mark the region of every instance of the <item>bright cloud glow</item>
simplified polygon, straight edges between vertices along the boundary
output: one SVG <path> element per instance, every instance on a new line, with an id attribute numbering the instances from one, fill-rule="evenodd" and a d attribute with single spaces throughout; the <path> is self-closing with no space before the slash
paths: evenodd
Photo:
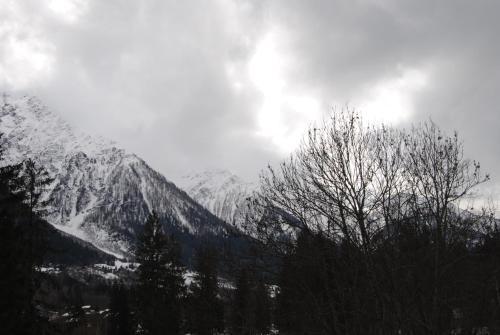
<path id="1" fill-rule="evenodd" d="M 267 138 L 283 153 L 289 153 L 297 147 L 307 127 L 323 116 L 320 102 L 312 94 L 296 93 L 287 81 L 288 70 L 292 63 L 280 49 L 278 32 L 270 32 L 257 45 L 256 49 L 248 64 L 248 74 L 250 81 L 262 95 L 263 101 L 257 116 L 257 135 Z M 397 77 L 382 80 L 372 87 L 368 89 L 366 94 L 354 100 L 354 106 L 363 113 L 368 122 L 380 122 L 396 124 L 409 119 L 414 111 L 414 100 L 416 96 L 428 83 L 428 73 L 419 69 L 400 68 Z M 237 85 L 233 75 L 233 82 Z"/>
<path id="2" fill-rule="evenodd" d="M 54 47 L 39 35 L 36 30 L 29 22 L 28 16 L 16 2 L 7 2 L 2 12 L 4 19 L 0 26 L 0 52 L 2 56 L 0 59 L 0 84 L 3 89 L 10 88 L 17 89 L 21 89 L 26 87 L 38 80 L 47 78 L 53 69 L 54 59 L 53 53 Z"/>
<path id="3" fill-rule="evenodd" d="M 274 32 L 267 35 L 258 43 L 256 50 L 248 65 L 248 73 L 251 81 L 263 96 L 263 103 L 258 112 L 257 123 L 258 129 L 257 134 L 270 139 L 277 148 L 284 153 L 288 153 L 297 147 L 304 132 L 312 121 L 318 119 L 320 112 L 319 102 L 310 95 L 294 93 L 286 83 L 288 60 L 278 48 L 278 34 Z"/>
<path id="4" fill-rule="evenodd" d="M 88 1 L 84 0 L 50 0 L 48 3 L 48 8 L 54 13 L 62 20 L 68 23 L 74 23 L 78 21 L 81 16 L 85 13 L 88 7 Z"/>
<path id="5" fill-rule="evenodd" d="M 255 53 L 251 59 L 249 65 L 249 75 L 251 80 L 262 93 L 268 96 L 281 94 L 285 85 L 284 80 L 286 61 L 284 56 L 279 54 L 277 43 L 277 37 L 275 33 L 270 33 L 258 43 Z"/>
<path id="6" fill-rule="evenodd" d="M 396 124 L 409 119 L 413 112 L 415 95 L 428 84 L 428 75 L 422 71 L 414 69 L 404 69 L 398 77 L 381 81 L 371 90 L 367 98 L 363 99 L 357 107 L 361 110 L 367 120 L 374 122 L 380 122 Z"/>
<path id="7" fill-rule="evenodd" d="M 225 71 L 226 69 L 226 75 L 230 83 L 232 88 L 235 92 L 240 93 L 243 89 L 245 85 L 242 79 L 243 78 L 242 74 L 241 67 L 239 64 L 233 63 L 227 63 L 226 66 Z"/>

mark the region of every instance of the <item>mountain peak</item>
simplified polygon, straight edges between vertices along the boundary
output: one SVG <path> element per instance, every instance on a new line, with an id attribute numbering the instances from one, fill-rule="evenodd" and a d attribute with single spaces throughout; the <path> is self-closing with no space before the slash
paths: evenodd
<path id="1" fill-rule="evenodd" d="M 221 219 L 228 223 L 239 227 L 244 217 L 244 212 L 248 199 L 256 189 L 256 185 L 245 181 L 243 179 L 227 170 L 221 169 L 212 169 L 183 176 L 177 183 L 182 188 L 194 199 Z"/>
<path id="2" fill-rule="evenodd" d="M 44 165 L 48 165 L 48 168 L 62 159 L 68 152 L 83 152 L 87 154 L 93 154 L 114 147 L 115 143 L 102 137 L 93 137 L 76 130 L 57 114 L 53 112 L 36 97 L 32 96 L 26 96 L 14 98 L 4 94 L 2 98 L 2 103 L 0 123 L 0 128 L 4 136 L 3 140 L 9 147 L 16 146 L 11 149 L 11 158 L 16 161 L 21 160 L 23 157 L 13 155 L 33 156 L 41 160 Z M 52 160 L 46 161 L 47 157 Z"/>
<path id="3" fill-rule="evenodd" d="M 91 243 L 101 249 L 114 254 L 130 254 L 133 250 L 135 242 L 149 213 L 154 210 L 158 213 L 166 231 L 179 235 L 185 240 L 194 240 L 201 235 L 224 235 L 229 227 L 188 196 L 138 156 L 117 147 L 115 143 L 99 137 L 90 136 L 77 130 L 59 116 L 44 105 L 38 98 L 32 97 L 12 98 L 5 95 L 1 101 L 0 128 L 7 162 L 16 163 L 30 157 L 35 159 L 45 167 L 54 179 L 48 191 L 51 200 L 45 219 L 55 227 Z"/>

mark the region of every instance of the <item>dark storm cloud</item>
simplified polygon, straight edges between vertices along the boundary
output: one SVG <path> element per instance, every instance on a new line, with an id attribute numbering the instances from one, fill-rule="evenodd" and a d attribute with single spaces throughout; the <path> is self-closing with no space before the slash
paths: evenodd
<path id="1" fill-rule="evenodd" d="M 427 1 L 313 1 L 291 1 L 273 2 L 273 9 L 279 22 L 285 26 L 288 33 L 288 43 L 298 62 L 296 71 L 297 81 L 303 81 L 308 85 L 318 85 L 337 94 L 354 96 L 359 89 L 384 77 L 397 75 L 398 67 L 425 67 L 437 62 L 445 62 L 472 57 L 464 66 L 474 66 L 476 56 L 483 56 L 493 60 L 499 49 L 494 41 L 499 27 L 496 18 L 500 4 L 496 2 L 444 1 L 437 2 Z M 434 78 L 440 80 L 447 78 Z"/>
<path id="2" fill-rule="evenodd" d="M 12 31 L 23 32 L 17 37 L 35 45 L 30 50 L 41 55 L 40 62 L 50 64 L 50 70 L 38 67 L 39 76 L 26 77 L 24 82 L 6 81 L 4 88 L 28 90 L 38 94 L 72 121 L 86 129 L 109 136 L 142 156 L 154 166 L 174 178 L 185 171 L 216 167 L 226 167 L 251 178 L 268 162 L 283 156 L 268 137 L 259 135 L 259 115 L 266 94 L 248 77 L 247 68 L 262 40 L 272 31 L 278 54 L 286 65 L 281 75 L 286 87 L 279 93 L 287 97 L 305 92 L 322 106 L 349 103 L 354 105 L 372 99 L 374 87 L 403 78 L 408 71 L 415 71 L 425 77 L 425 86 L 403 93 L 410 110 L 408 121 L 431 118 L 446 129 L 457 129 L 465 139 L 468 152 L 484 163 L 485 169 L 500 177 L 500 156 L 496 147 L 500 140 L 497 94 L 500 88 L 500 45 L 496 42 L 500 26 L 496 17 L 500 11 L 500 3 L 491 1 L 300 1 L 296 0 L 256 1 L 98 1 L 72 0 L 73 7 L 63 15 L 36 1 L 20 1 L 16 6 L 20 8 L 0 15 L 8 22 L 23 21 L 28 28 L 9 28 L 0 38 L 13 35 Z M 299 118 L 307 118 L 307 111 L 299 112 L 283 108 L 279 120 L 290 129 L 306 125 Z M 8 62 L 9 44 L 2 43 L 0 55 L 3 64 L 16 64 L 16 60 Z M 12 76 L 14 67 L 4 76 Z M 291 103 L 285 99 L 283 107 Z M 401 89 L 407 89 L 403 80 Z"/>

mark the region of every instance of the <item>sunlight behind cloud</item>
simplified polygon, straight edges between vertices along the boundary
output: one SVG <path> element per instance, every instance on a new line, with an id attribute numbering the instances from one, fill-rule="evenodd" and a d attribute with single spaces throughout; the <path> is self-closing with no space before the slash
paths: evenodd
<path id="1" fill-rule="evenodd" d="M 376 86 L 371 89 L 369 95 L 356 107 L 361 111 L 368 121 L 375 122 L 380 122 L 396 124 L 409 119 L 413 112 L 413 102 L 417 93 L 427 85 L 428 81 L 428 76 L 425 72 L 415 69 L 404 69 L 398 77 L 379 82 Z"/>
<path id="2" fill-rule="evenodd" d="M 80 17 L 86 12 L 88 5 L 88 0 L 50 0 L 48 3 L 48 8 L 54 13 L 62 20 L 68 23 L 73 23 L 77 22 Z"/>
<path id="3" fill-rule="evenodd" d="M 321 104 L 310 92 L 298 92 L 292 88 L 293 83 L 287 82 L 287 77 L 292 64 L 291 60 L 282 49 L 280 35 L 276 31 L 272 31 L 263 37 L 257 44 L 255 51 L 248 64 L 248 76 L 251 82 L 262 95 L 262 104 L 257 113 L 257 135 L 269 139 L 280 152 L 289 153 L 297 147 L 308 126 L 322 117 Z M 428 72 L 413 68 L 398 68 L 398 75 L 381 80 L 367 90 L 366 94 L 360 96 L 353 101 L 355 108 L 360 110 L 368 122 L 381 122 L 395 124 L 408 120 L 414 112 L 414 101 L 418 93 L 425 88 L 428 82 Z"/>
<path id="4" fill-rule="evenodd" d="M 251 80 L 262 93 L 267 96 L 275 96 L 282 93 L 285 85 L 284 80 L 286 61 L 284 56 L 280 54 L 278 50 L 276 33 L 270 33 L 258 43 L 255 53 L 251 59 L 249 65 L 249 75 Z"/>
<path id="5" fill-rule="evenodd" d="M 303 134 L 311 123 L 319 118 L 320 114 L 319 102 L 313 96 L 301 93 L 297 95 L 286 83 L 288 60 L 279 49 L 279 35 L 275 32 L 270 32 L 257 45 L 256 50 L 248 65 L 248 73 L 251 81 L 262 95 L 263 101 L 257 116 L 257 135 L 267 138 L 283 153 L 289 153 L 298 146 Z"/>

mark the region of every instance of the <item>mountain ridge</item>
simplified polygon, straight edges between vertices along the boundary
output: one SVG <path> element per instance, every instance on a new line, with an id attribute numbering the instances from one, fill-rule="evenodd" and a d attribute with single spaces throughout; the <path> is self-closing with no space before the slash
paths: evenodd
<path id="1" fill-rule="evenodd" d="M 27 158 L 33 158 L 45 167 L 54 179 L 47 192 L 51 200 L 44 218 L 56 228 L 91 243 L 100 249 L 117 256 L 129 255 L 133 254 L 135 242 L 149 213 L 153 210 L 157 212 L 167 232 L 179 235 L 184 235 L 184 239 L 193 240 L 203 237 L 220 238 L 230 233 L 232 228 L 195 201 L 189 195 L 147 164 L 143 159 L 136 155 L 118 147 L 116 143 L 100 137 L 92 137 L 76 130 L 59 116 L 47 108 L 38 98 L 29 96 L 14 98 L 4 95 L 0 112 L 0 130 L 4 135 L 2 139 L 6 152 L 6 163 L 16 163 Z"/>
<path id="2" fill-rule="evenodd" d="M 183 176 L 178 182 L 179 187 L 183 188 L 191 197 L 206 208 L 216 216 L 235 227 L 241 228 L 244 222 L 246 213 L 248 209 L 248 202 L 252 195 L 257 189 L 257 185 L 247 181 L 227 170 L 221 169 L 212 169 Z"/>

